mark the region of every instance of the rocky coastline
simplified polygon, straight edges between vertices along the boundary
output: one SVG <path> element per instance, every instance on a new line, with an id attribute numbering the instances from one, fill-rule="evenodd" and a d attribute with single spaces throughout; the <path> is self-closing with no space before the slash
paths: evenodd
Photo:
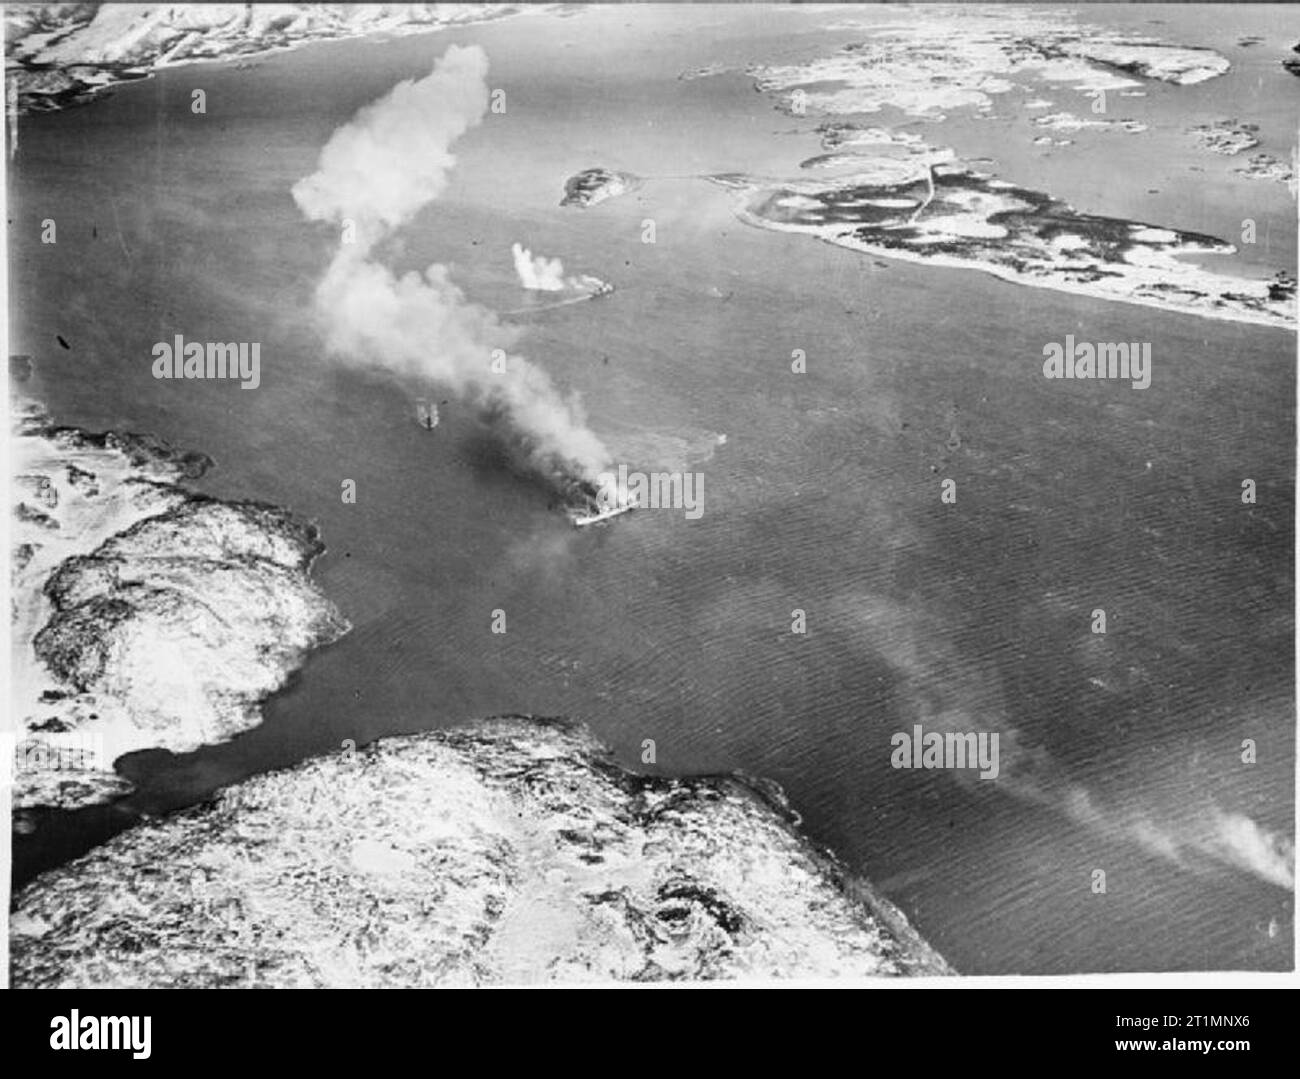
<path id="1" fill-rule="evenodd" d="M 118 84 L 151 76 L 155 71 L 180 64 L 237 59 L 246 64 L 259 55 L 294 48 L 309 42 L 380 34 L 409 34 L 550 9 L 551 5 L 421 3 L 360 5 L 320 4 L 216 4 L 188 5 L 97 3 L 61 4 L 38 3 L 5 5 L 6 62 L 10 107 L 17 115 L 57 111 L 88 102 Z"/>
<path id="2" fill-rule="evenodd" d="M 51 424 L 35 405 L 21 407 L 14 436 L 12 591 L 13 645 L 11 703 L 16 724 L 13 806 L 73 808 L 112 800 L 130 788 L 113 770 L 115 760 L 137 750 L 164 748 L 179 753 L 228 739 L 261 722 L 261 703 L 296 671 L 310 651 L 340 638 L 349 625 L 309 579 L 310 564 L 324 549 L 315 527 L 272 505 L 214 500 L 184 487 L 212 465 L 205 455 L 174 449 L 151 436 L 89 433 Z"/>
<path id="3" fill-rule="evenodd" d="M 583 729 L 558 720 L 509 715 L 466 728 L 384 739 L 363 749 L 338 752 L 228 787 L 209 803 L 129 830 L 74 862 L 40 876 L 16 897 L 10 932 L 14 987 L 411 987 L 945 975 L 955 973 L 907 924 L 901 913 L 808 842 L 765 787 L 733 775 L 672 780 L 623 770 Z"/>

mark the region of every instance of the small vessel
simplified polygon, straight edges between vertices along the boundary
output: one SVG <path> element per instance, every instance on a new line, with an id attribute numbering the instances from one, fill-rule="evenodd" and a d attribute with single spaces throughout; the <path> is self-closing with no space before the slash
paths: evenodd
<path id="1" fill-rule="evenodd" d="M 577 509 L 571 509 L 567 511 L 570 518 L 575 527 L 582 527 L 598 523 L 631 511 L 637 508 L 635 502 L 629 502 L 592 513 L 586 513 Z"/>
<path id="2" fill-rule="evenodd" d="M 436 403 L 430 402 L 423 398 L 417 398 L 417 415 L 420 425 L 430 430 L 436 427 L 440 419 Z"/>

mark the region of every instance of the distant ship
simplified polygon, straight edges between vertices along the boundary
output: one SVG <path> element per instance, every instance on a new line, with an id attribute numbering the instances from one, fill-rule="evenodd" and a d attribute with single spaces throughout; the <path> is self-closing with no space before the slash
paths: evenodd
<path id="1" fill-rule="evenodd" d="M 417 401 L 417 407 L 418 423 L 430 431 L 438 425 L 440 419 L 437 404 L 420 397 Z"/>

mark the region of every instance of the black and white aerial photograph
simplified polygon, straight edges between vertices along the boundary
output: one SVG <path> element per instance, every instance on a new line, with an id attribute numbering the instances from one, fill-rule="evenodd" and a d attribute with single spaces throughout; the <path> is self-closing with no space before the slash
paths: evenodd
<path id="1" fill-rule="evenodd" d="M 1297 227 L 1300 13 L 1268 4 L 525 3 L 5 3 L 6 542 L 4 973 L 13 989 L 901 986 L 1180 984 L 1209 976 L 1295 986 Z M 39 1043 L 148 1057 L 150 1029 L 58 1006 Z M 1174 1038 L 1249 1038 L 1187 1014 Z M 1154 1037 L 1115 1004 L 1106 1038 Z"/>

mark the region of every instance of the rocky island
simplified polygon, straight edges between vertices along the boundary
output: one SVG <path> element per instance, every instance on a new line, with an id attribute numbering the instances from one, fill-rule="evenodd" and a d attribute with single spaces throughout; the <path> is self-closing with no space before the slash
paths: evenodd
<path id="1" fill-rule="evenodd" d="M 641 179 L 629 173 L 598 167 L 594 167 L 582 171 L 567 180 L 565 186 L 565 194 L 559 205 L 566 206 L 590 207 L 611 198 L 622 195 L 640 186 Z"/>
<path id="2" fill-rule="evenodd" d="M 378 987 L 952 974 L 947 964 L 910 928 L 900 913 L 799 835 L 782 804 L 760 786 L 735 776 L 675 780 L 637 775 L 618 767 L 583 730 L 562 722 L 513 715 L 468 728 L 384 739 L 360 751 L 343 751 L 227 788 L 211 803 L 136 827 L 67 866 L 42 875 L 17 896 L 11 925 L 14 987 Z"/>
<path id="3" fill-rule="evenodd" d="M 1282 60 L 1282 65 L 1285 70 L 1294 75 L 1300 76 L 1300 57 L 1293 57 Z M 1292 47 L 1293 52 L 1300 54 L 1300 43 Z"/>
<path id="4" fill-rule="evenodd" d="M 1294 326 L 1295 280 L 1283 271 L 1270 279 L 1248 279 L 1218 274 L 1183 260 L 1180 255 L 1201 253 L 1232 254 L 1234 246 L 1215 237 L 1081 212 L 1059 200 L 957 162 L 927 165 L 887 157 L 874 161 L 861 156 L 852 172 L 823 179 L 768 180 L 737 174 L 720 174 L 708 179 L 736 192 L 736 213 L 746 224 L 783 231 L 803 232 L 864 253 L 984 271 L 1016 283 L 1090 295 L 1217 318 L 1285 327 Z"/>
<path id="5" fill-rule="evenodd" d="M 1189 129 L 1198 147 L 1207 151 L 1225 156 L 1234 156 L 1259 146 L 1259 128 L 1257 124 L 1240 121 L 1236 119 L 1226 119 L 1214 123 L 1197 125 Z M 1291 184 L 1294 180 L 1294 170 L 1281 160 L 1267 153 L 1258 153 L 1251 156 L 1245 164 L 1235 167 L 1232 171 L 1249 179 L 1260 179 Z"/>
<path id="6" fill-rule="evenodd" d="M 942 121 L 950 110 L 972 108 L 985 114 L 993 109 L 995 96 L 1009 95 L 1032 79 L 1093 94 L 1140 89 L 1143 80 L 1190 86 L 1223 75 L 1231 68 L 1227 59 L 1210 49 L 1163 42 L 1151 37 L 1081 24 L 1068 13 L 1012 7 L 972 6 L 953 15 L 946 9 L 916 9 L 907 20 L 880 27 L 861 26 L 865 36 L 840 48 L 835 54 L 789 64 L 755 64 L 746 69 L 760 92 L 777 94 L 779 110 L 796 116 L 812 109 L 829 115 L 879 112 L 890 107 L 916 118 Z M 852 19 L 845 21 L 843 30 L 859 29 Z"/>
<path id="7" fill-rule="evenodd" d="M 1218 121 L 1214 123 L 1197 125 L 1188 129 L 1198 146 L 1207 151 L 1227 156 L 1234 156 L 1259 144 L 1258 125 L 1240 121 L 1234 118 Z"/>

